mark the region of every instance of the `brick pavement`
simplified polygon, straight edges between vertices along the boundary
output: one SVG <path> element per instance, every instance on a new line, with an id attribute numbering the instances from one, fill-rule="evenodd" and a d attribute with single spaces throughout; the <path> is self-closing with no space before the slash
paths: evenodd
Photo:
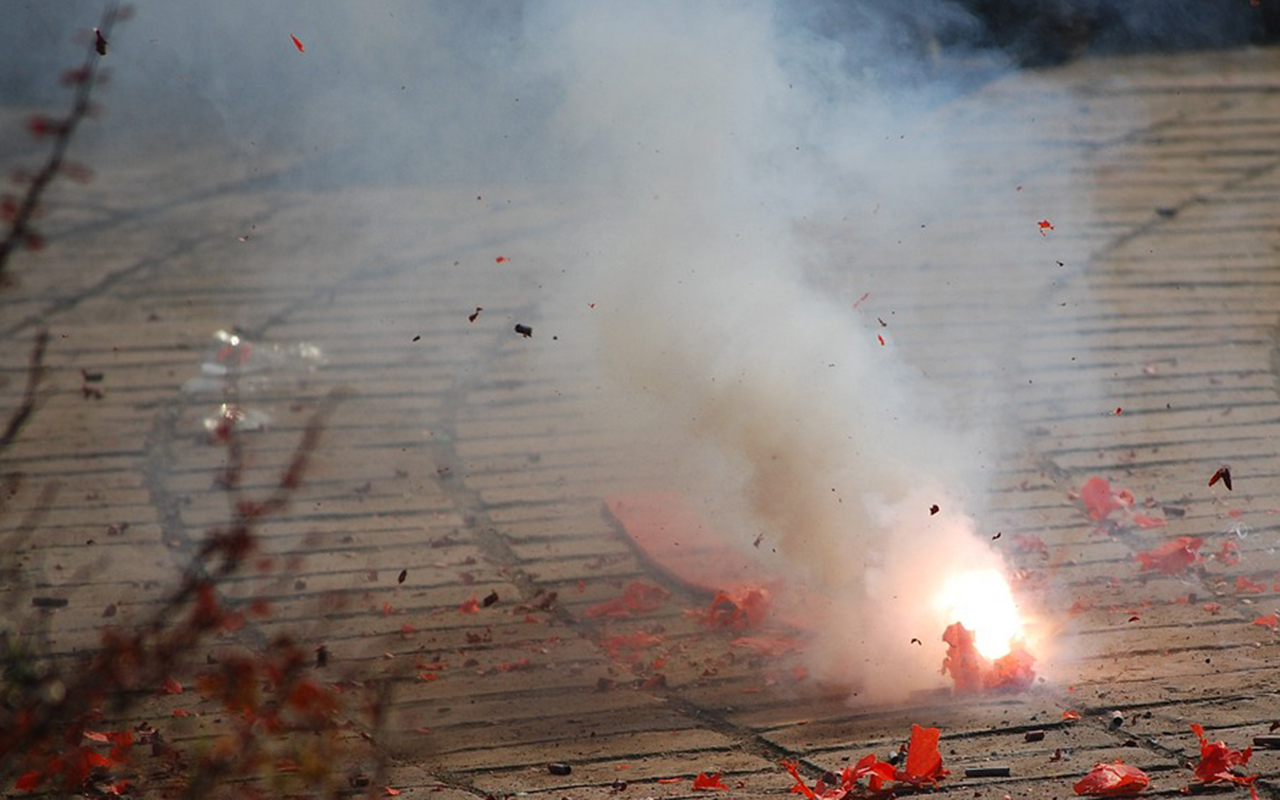
<path id="1" fill-rule="evenodd" d="M 247 437 L 246 491 L 266 492 L 321 397 L 340 386 L 354 393 L 339 405 L 292 509 L 262 527 L 267 552 L 304 559 L 230 582 L 228 598 L 265 597 L 275 612 L 226 637 L 252 646 L 283 629 L 331 650 L 333 673 L 395 675 L 390 782 L 407 796 L 690 797 L 690 775 L 722 771 L 734 797 L 785 796 L 791 783 L 775 762 L 793 757 L 811 777 L 871 750 L 887 754 L 915 722 L 943 727 L 943 756 L 952 770 L 994 762 L 1012 766 L 1011 779 L 947 779 L 939 795 L 1058 797 L 1096 761 L 1121 757 L 1146 769 L 1165 795 L 1188 782 L 1193 720 L 1239 747 L 1277 720 L 1275 632 L 1249 622 L 1277 605 L 1276 507 L 1277 360 L 1280 71 L 1270 51 L 1099 59 L 1000 80 L 942 106 L 917 134 L 949 137 L 963 167 L 958 182 L 986 201 L 952 206 L 908 247 L 859 242 L 866 276 L 900 270 L 908 278 L 877 297 L 915 325 L 894 323 L 895 347 L 945 385 L 982 371 L 1025 439 L 992 476 L 991 526 L 1044 538 L 1049 555 L 1011 554 L 1014 563 L 1051 580 L 1062 609 L 1081 599 L 1050 682 L 1024 695 L 966 700 L 930 694 L 896 706 L 847 704 L 844 689 L 795 678 L 796 656 L 749 656 L 681 612 L 706 600 L 675 586 L 660 608 L 606 627 L 583 612 L 633 580 L 658 581 L 601 514 L 602 497 L 632 487 L 621 455 L 627 432 L 594 417 L 583 341 L 549 339 L 557 323 L 537 276 L 555 267 L 556 236 L 581 210 L 540 207 L 537 187 L 469 186 L 288 190 L 289 159 L 234 160 L 214 175 L 187 156 L 159 156 L 144 165 L 103 165 L 97 184 L 53 197 L 49 249 L 15 263 L 21 286 L 4 298 L 6 396 L 14 397 L 33 330 L 50 328 L 49 378 L 40 411 L 6 461 L 27 476 L 9 518 L 41 505 L 41 486 L 57 486 L 38 529 L 19 549 L 25 583 L 12 593 L 69 599 L 65 608 L 31 614 L 47 627 L 54 657 L 91 646 L 109 603 L 125 621 L 153 607 L 206 528 L 226 518 L 227 498 L 215 485 L 226 456 L 201 433 L 218 394 L 182 392 L 208 355 L 213 330 L 236 325 L 260 345 L 316 342 L 324 365 L 245 381 L 242 400 L 272 421 Z M 1098 474 L 1152 501 L 1168 527 L 1099 536 L 1067 495 Z M 1230 538 L 1243 553 L 1238 566 L 1211 560 L 1196 577 L 1138 579 L 1133 553 L 1175 536 L 1203 536 L 1208 554 Z M 133 717 L 172 726 L 175 740 L 192 742 L 218 731 L 217 712 L 194 696 L 148 700 Z M 640 630 L 662 633 L 665 683 L 598 646 L 603 635 Z M 1251 764 L 1274 797 L 1280 757 L 1262 750 Z M 1220 463 L 1231 463 L 1238 486 L 1230 495 L 1205 483 Z M 102 371 L 102 400 L 83 396 L 81 370 Z M 998 254 L 967 246 L 1016 229 Z M 1027 228 L 1039 208 L 1057 227 L 1048 237 Z M 475 279 L 507 254 L 507 280 Z M 498 602 L 464 615 L 461 603 L 494 593 Z M 992 159 L 991 142 L 1033 142 Z M 549 775 L 549 760 L 572 764 L 571 776 Z M 534 324 L 535 339 L 514 336 L 514 322 Z M 1237 590 L 1241 575 L 1259 582 L 1260 594 Z M 195 718 L 169 720 L 174 705 L 189 707 Z M 1029 727 L 1048 731 L 1043 742 L 1024 742 Z M 417 676 L 438 661 L 434 681 Z"/>

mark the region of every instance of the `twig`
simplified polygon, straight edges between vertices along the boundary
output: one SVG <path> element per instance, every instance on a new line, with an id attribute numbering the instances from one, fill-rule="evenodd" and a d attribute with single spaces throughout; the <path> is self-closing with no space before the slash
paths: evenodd
<path id="1" fill-rule="evenodd" d="M 72 138 L 81 121 L 92 112 L 90 97 L 95 80 L 99 60 L 105 52 L 107 42 L 119 13 L 118 2 L 111 2 L 105 8 L 98 27 L 95 31 L 95 40 L 89 44 L 83 66 L 75 73 L 77 84 L 72 109 L 64 121 L 57 122 L 38 117 L 32 121 L 33 134 L 53 133 L 54 139 L 53 147 L 45 163 L 32 179 L 20 203 L 14 212 L 7 235 L 0 242 L 0 276 L 4 273 L 9 257 L 20 244 L 39 241 L 29 223 L 39 206 L 40 197 L 61 169 Z"/>
<path id="2" fill-rule="evenodd" d="M 0 436 L 0 451 L 4 450 L 16 437 L 35 409 L 37 388 L 44 374 L 44 357 L 49 338 L 48 330 L 42 330 L 38 332 L 29 357 L 27 379 L 22 401 L 10 416 L 3 432 Z"/>

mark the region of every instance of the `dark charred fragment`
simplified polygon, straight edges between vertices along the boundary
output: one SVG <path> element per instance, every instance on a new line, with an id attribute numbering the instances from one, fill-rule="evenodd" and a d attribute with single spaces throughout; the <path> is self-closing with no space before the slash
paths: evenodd
<path id="1" fill-rule="evenodd" d="M 531 338 L 533 331 L 532 327 L 522 324 L 517 324 L 513 327 L 515 332 L 525 338 Z"/>
<path id="2" fill-rule="evenodd" d="M 100 29 L 95 27 L 94 32 L 95 39 L 94 44 L 95 50 L 99 56 L 104 56 L 107 54 L 108 42 L 102 34 Z"/>
<path id="3" fill-rule="evenodd" d="M 1045 730 L 1040 729 L 1026 731 L 1024 734 L 1024 741 L 1029 742 L 1036 742 L 1043 741 L 1046 735 Z"/>
<path id="4" fill-rule="evenodd" d="M 399 574 L 397 578 L 397 584 L 403 584 L 407 578 L 407 569 L 403 569 Z"/>
<path id="5" fill-rule="evenodd" d="M 91 372 L 85 369 L 81 369 L 82 378 L 85 383 L 93 383 L 102 382 L 105 376 L 103 372 Z"/>
<path id="6" fill-rule="evenodd" d="M 42 597 L 33 597 L 31 600 L 31 606 L 38 608 L 62 608 L 68 606 L 69 602 L 68 598 Z"/>
<path id="7" fill-rule="evenodd" d="M 491 592 L 481 600 L 482 607 L 489 607 L 499 602 L 499 596 L 496 590 Z"/>
<path id="8" fill-rule="evenodd" d="M 1274 735 L 1262 735 L 1253 737 L 1253 746 L 1256 747 L 1270 749 L 1280 749 L 1280 736 Z"/>
<path id="9" fill-rule="evenodd" d="M 329 659 L 329 652 L 326 646 L 323 645 L 315 649 L 315 668 L 323 668 L 327 666 Z"/>
<path id="10" fill-rule="evenodd" d="M 965 778 L 1011 777 L 1011 768 L 1006 765 L 999 765 L 997 766 L 990 766 L 966 768 L 965 773 Z"/>
<path id="11" fill-rule="evenodd" d="M 1233 491 L 1231 472 L 1228 466 L 1224 465 L 1217 469 L 1207 484 L 1211 487 L 1221 480 L 1228 491 Z"/>
<path id="12" fill-rule="evenodd" d="M 940 508 L 938 504 L 934 504 L 930 506 L 930 516 L 935 515 L 940 512 Z"/>
<path id="13" fill-rule="evenodd" d="M 548 772 L 552 775 L 565 776 L 572 774 L 572 767 L 568 764 L 560 762 L 552 762 L 547 765 Z"/>

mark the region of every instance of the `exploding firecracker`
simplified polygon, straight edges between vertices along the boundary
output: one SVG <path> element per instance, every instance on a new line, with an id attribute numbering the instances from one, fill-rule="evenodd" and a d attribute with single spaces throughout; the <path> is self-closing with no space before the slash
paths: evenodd
<path id="1" fill-rule="evenodd" d="M 960 693 L 971 693 L 983 691 L 1021 691 L 1030 687 L 1036 676 L 1034 665 L 1035 659 L 1020 642 L 1013 642 L 1008 653 L 991 661 L 980 654 L 975 643 L 975 634 L 957 621 L 949 626 L 943 634 L 943 639 L 949 647 L 942 666 L 942 673 L 951 675 L 956 691 Z"/>

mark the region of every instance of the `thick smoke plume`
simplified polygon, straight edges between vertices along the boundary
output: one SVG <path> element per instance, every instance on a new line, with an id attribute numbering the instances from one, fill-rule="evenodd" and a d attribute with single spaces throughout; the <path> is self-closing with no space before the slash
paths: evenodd
<path id="1" fill-rule="evenodd" d="M 1036 238 L 1033 215 L 1085 217 L 1062 186 L 1029 212 L 1000 168 L 1017 162 L 1016 130 L 1000 151 L 962 152 L 931 116 L 945 100 L 1011 68 L 999 58 L 968 48 L 963 72 L 938 61 L 937 47 L 987 37 L 982 21 L 951 2 L 570 1 L 265 5 L 258 3 L 145 2 L 113 47 L 108 116 L 77 145 L 91 164 L 129 147 L 178 149 L 214 136 L 250 160 L 273 148 L 299 157 L 283 188 L 369 182 L 453 182 L 469 197 L 494 184 L 531 186 L 575 221 L 558 233 L 554 265 L 535 300 L 567 341 L 593 341 L 600 417 L 633 430 L 634 490 L 678 487 L 745 550 L 763 533 L 770 567 L 823 604 L 821 673 L 864 691 L 901 691 L 936 682 L 946 616 L 932 605 L 931 592 L 954 570 L 1001 566 L 978 527 L 987 494 L 982 476 L 999 451 L 988 435 L 1003 408 L 989 393 L 1011 347 L 973 348 L 966 378 L 940 387 L 924 376 L 928 349 L 899 347 L 880 314 L 909 310 L 917 295 L 912 244 L 943 230 L 948 207 L 984 205 L 1000 235 Z M 1012 343 L 1044 279 L 994 271 L 966 273 L 962 263 L 996 263 L 997 246 L 979 238 L 957 249 L 956 281 L 989 280 L 1000 305 L 995 343 Z M 46 43 L 93 16 L 84 4 L 20 4 L 8 37 Z M 5 92 L 33 106 L 50 95 L 58 52 L 34 59 L 13 41 Z M 965 194 L 953 178 L 960 161 L 990 160 L 1003 194 Z M 935 307 L 928 334 L 940 340 L 957 334 L 958 319 Z M 305 55 L 292 48 L 290 33 L 306 43 Z"/>

